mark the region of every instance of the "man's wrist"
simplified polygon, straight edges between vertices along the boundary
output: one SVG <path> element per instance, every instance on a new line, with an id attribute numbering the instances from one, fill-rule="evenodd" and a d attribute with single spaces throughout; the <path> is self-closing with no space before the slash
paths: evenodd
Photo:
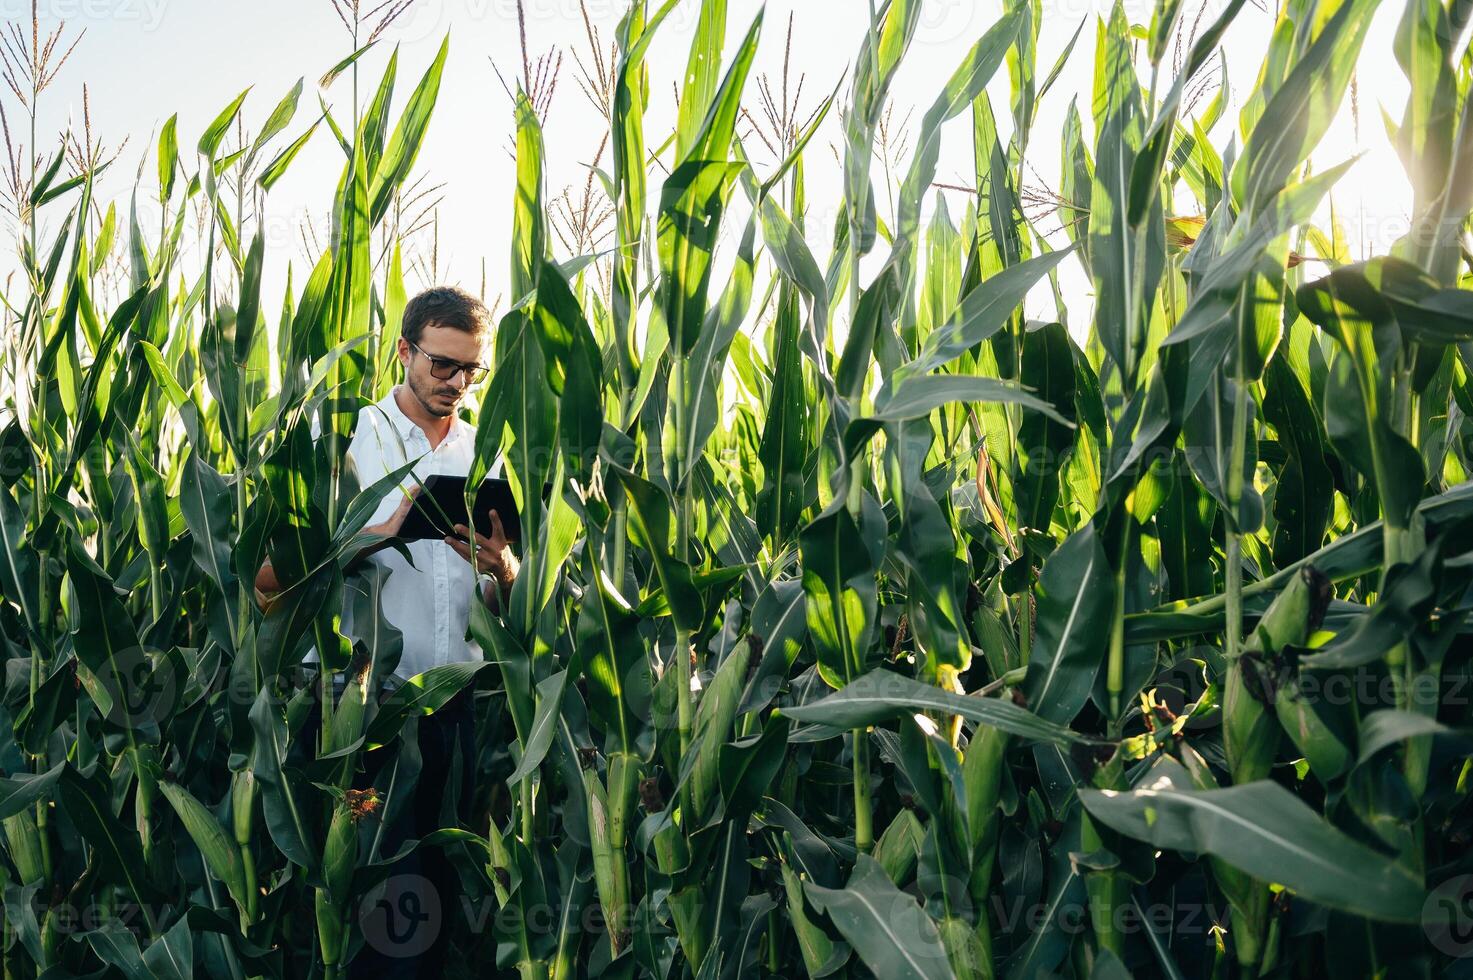
<path id="1" fill-rule="evenodd" d="M 482 603 L 494 612 L 499 612 L 504 592 L 496 578 L 488 572 L 478 572 L 477 577 L 476 589 Z"/>

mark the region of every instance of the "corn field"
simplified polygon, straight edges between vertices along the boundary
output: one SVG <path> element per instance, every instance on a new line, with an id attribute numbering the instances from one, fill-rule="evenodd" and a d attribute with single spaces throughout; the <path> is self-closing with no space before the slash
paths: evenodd
<path id="1" fill-rule="evenodd" d="M 364 924 L 413 852 L 442 853 L 461 883 L 439 914 L 453 944 L 448 976 L 734 978 L 1464 977 L 1473 975 L 1473 492 L 1472 7 L 1460 0 L 1408 0 L 1394 37 L 1370 32 L 1375 0 L 1284 0 L 1242 111 L 1192 94 L 1244 0 L 1205 12 L 1175 0 L 1090 18 L 1064 50 L 1040 51 L 1041 0 L 1017 1 L 989 25 L 918 120 L 899 167 L 880 166 L 891 84 L 921 24 L 923 0 L 848 5 L 868 25 L 844 79 L 810 115 L 775 106 L 768 147 L 754 145 L 758 48 L 783 43 L 773 23 L 729 23 L 726 0 L 683 0 L 697 23 L 687 62 L 657 73 L 649 47 L 681 0 L 629 0 L 607 66 L 607 153 L 589 188 L 610 226 L 606 244 L 577 252 L 554 224 L 534 72 L 514 74 L 516 187 L 491 374 L 467 404 L 476 435 L 472 486 L 501 459 L 522 513 L 521 571 L 500 610 L 473 601 L 469 631 L 485 659 L 434 667 L 383 697 L 402 639 L 377 606 L 383 580 L 358 559 L 370 514 L 407 471 L 362 486 L 345 456 L 359 410 L 397 383 L 394 348 L 407 298 L 406 213 L 453 37 L 429 66 L 405 66 L 368 38 L 319 85 L 353 85 L 352 115 L 317 108 L 301 83 L 278 103 L 241 95 L 198 135 L 168 120 L 126 200 L 97 200 L 92 138 L 51 153 L 33 121 L 68 40 L 13 32 L 9 209 L 20 272 L 5 285 L 0 421 L 0 634 L 5 662 L 0 784 L 5 978 L 341 978 L 374 935 Z M 1393 48 L 1411 95 L 1384 120 L 1416 195 L 1409 232 L 1384 254 L 1355 262 L 1329 209 L 1348 161 L 1315 151 L 1351 93 L 1362 49 Z M 382 834 L 422 767 L 418 727 L 462 691 L 476 712 L 474 817 L 389 849 Z M 261 206 L 309 140 L 342 148 L 329 232 L 310 268 L 266 248 Z M 959 217 L 938 200 L 940 134 L 970 130 L 975 172 Z M 820 171 L 843 188 L 832 227 L 809 220 L 805 182 Z M 1069 316 L 1059 276 L 1074 265 L 1092 285 L 1092 317 Z M 680 104 L 673 132 L 646 132 L 646 110 L 676 78 Z M 1045 229 L 1031 160 L 1061 163 Z M 263 609 L 251 585 L 267 557 L 287 588 Z M 1032 131 L 1043 102 L 1069 106 L 1061 133 Z M 1094 72 L 1077 92 L 1063 68 L 1093 45 Z M 349 606 L 370 639 L 349 640 L 339 628 Z"/>

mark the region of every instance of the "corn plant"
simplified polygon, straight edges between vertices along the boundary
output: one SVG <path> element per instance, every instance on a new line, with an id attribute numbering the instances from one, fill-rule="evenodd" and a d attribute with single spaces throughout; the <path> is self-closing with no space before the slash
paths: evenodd
<path id="1" fill-rule="evenodd" d="M 365 104 L 356 93 L 376 36 L 321 79 L 353 74 L 352 112 L 299 123 L 300 83 L 259 122 L 246 94 L 231 100 L 188 153 L 171 118 L 129 202 L 103 210 L 93 197 L 99 158 L 12 154 L 20 283 L 6 287 L 7 366 L 0 462 L 0 629 L 7 663 L 1 800 L 6 977 L 341 977 L 381 932 L 370 923 L 403 858 L 440 849 L 462 884 L 437 910 L 457 975 L 680 977 L 1455 976 L 1469 953 L 1469 651 L 1473 330 L 1473 68 L 1465 6 L 1409 0 L 1394 39 L 1370 37 L 1371 0 L 1288 0 L 1276 13 L 1257 81 L 1234 120 L 1224 91 L 1199 109 L 1200 84 L 1243 0 L 1206 17 L 1168 0 L 1134 24 L 1122 5 L 1094 21 L 1090 88 L 1062 91 L 1090 39 L 1083 26 L 1061 51 L 1040 51 L 1041 3 L 1013 3 L 979 36 L 892 161 L 891 87 L 922 25 L 922 0 L 870 3 L 848 74 L 808 113 L 751 76 L 769 24 L 730 25 L 726 0 L 700 2 L 672 133 L 646 133 L 663 27 L 681 0 L 629 0 L 607 68 L 607 251 L 557 255 L 538 96 L 516 89 L 512 240 L 491 375 L 475 405 L 477 483 L 500 459 L 517 495 L 524 535 L 516 585 L 496 609 L 474 602 L 468 629 L 485 658 L 433 668 L 383 696 L 402 638 L 378 610 L 384 576 L 358 560 L 374 508 L 410 468 L 362 486 L 346 454 L 360 408 L 395 384 L 393 345 L 408 292 L 401 212 L 438 95 L 449 39 L 394 116 L 398 54 Z M 1346 162 L 1315 155 L 1369 46 L 1390 44 L 1411 85 L 1404 112 L 1386 122 L 1416 192 L 1410 231 L 1382 254 L 1350 262 L 1332 199 Z M 311 138 L 332 139 L 344 155 L 327 248 L 268 301 L 262 201 Z M 475 820 L 387 848 L 420 772 L 419 724 L 464 691 L 476 705 Z M 967 119 L 973 136 L 973 186 L 937 188 L 941 133 Z M 831 229 L 813 226 L 807 184 L 822 167 L 843 196 Z M 1041 210 L 1032 159 L 1059 153 L 1061 182 Z M 1057 143 L 1032 133 L 1044 99 L 1069 105 Z M 1069 262 L 1093 283 L 1091 317 L 1059 285 Z M 267 557 L 286 589 L 261 603 L 250 585 Z M 760 147 L 746 121 L 760 98 L 775 129 Z M 164 220 L 146 228 L 137 202 L 153 197 Z M 1053 317 L 1024 316 L 1043 294 Z"/>

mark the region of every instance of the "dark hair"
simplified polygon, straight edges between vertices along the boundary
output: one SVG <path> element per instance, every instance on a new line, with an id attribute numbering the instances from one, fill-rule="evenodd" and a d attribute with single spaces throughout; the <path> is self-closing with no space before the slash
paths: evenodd
<path id="1" fill-rule="evenodd" d="M 448 327 L 478 336 L 488 329 L 490 314 L 482 303 L 466 291 L 456 287 L 434 287 L 421 292 L 406 305 L 402 316 L 401 335 L 411 343 L 418 343 L 426 326 Z"/>

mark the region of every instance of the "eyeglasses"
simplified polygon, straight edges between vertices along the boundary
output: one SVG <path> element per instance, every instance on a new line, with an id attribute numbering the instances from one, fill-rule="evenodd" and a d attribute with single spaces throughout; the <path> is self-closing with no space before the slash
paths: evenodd
<path id="1" fill-rule="evenodd" d="M 410 347 L 430 361 L 430 375 L 437 380 L 448 381 L 454 378 L 457 373 L 464 373 L 468 384 L 476 384 L 484 378 L 488 371 L 485 366 L 473 363 L 469 364 L 431 354 L 425 351 L 415 343 L 406 341 Z"/>

